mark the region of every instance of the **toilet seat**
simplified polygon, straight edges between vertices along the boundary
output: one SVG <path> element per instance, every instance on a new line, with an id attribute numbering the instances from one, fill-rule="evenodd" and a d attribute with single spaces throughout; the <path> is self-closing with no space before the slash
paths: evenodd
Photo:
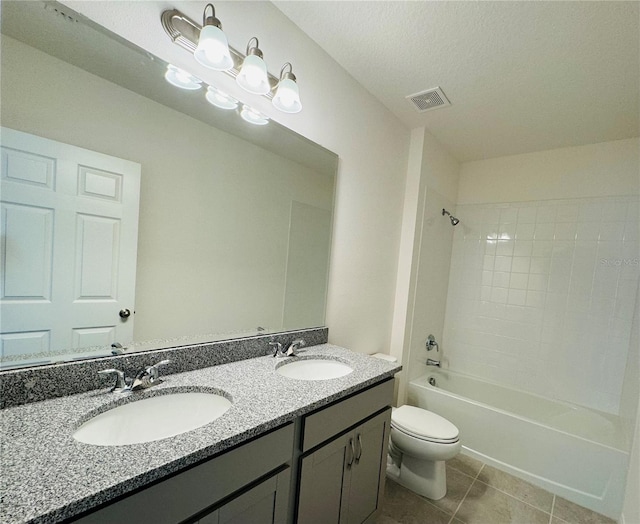
<path id="1" fill-rule="evenodd" d="M 451 444 L 459 441 L 459 432 L 457 427 L 449 421 L 438 415 L 429 411 L 413 406 L 404 405 L 392 411 L 391 424 L 392 428 L 418 439 L 430 442 L 446 444 Z"/>

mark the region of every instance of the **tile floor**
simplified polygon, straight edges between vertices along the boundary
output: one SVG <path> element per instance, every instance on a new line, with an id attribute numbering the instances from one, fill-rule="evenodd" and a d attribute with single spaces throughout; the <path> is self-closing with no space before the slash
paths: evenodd
<path id="1" fill-rule="evenodd" d="M 432 501 L 419 496 L 387 478 L 382 512 L 375 524 L 564 524 L 616 524 L 613 520 L 593 512 L 467 456 L 460 455 L 447 463 L 447 494 L 442 500 Z"/>

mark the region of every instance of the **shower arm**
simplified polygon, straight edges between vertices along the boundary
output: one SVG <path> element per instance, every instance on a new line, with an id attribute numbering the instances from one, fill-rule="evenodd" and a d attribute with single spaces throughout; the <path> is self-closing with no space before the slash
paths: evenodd
<path id="1" fill-rule="evenodd" d="M 459 219 L 453 216 L 450 212 L 443 208 L 442 211 L 442 216 L 444 216 L 448 215 L 450 219 L 452 226 L 456 226 L 459 222 Z"/>

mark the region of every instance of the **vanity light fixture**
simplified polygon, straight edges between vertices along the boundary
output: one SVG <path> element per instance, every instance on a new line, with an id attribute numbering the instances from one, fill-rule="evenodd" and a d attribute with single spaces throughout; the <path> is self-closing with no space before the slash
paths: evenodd
<path id="1" fill-rule="evenodd" d="M 256 110 L 245 104 L 242 108 L 241 113 L 241 118 L 251 124 L 258 125 L 265 125 L 269 123 L 269 119 Z"/>
<path id="2" fill-rule="evenodd" d="M 203 27 L 201 28 L 198 40 L 198 44 L 194 52 L 194 58 L 202 65 L 209 68 L 220 71 L 225 71 L 231 69 L 234 64 L 231 56 L 227 39 L 221 28 L 221 23 L 219 19 L 215 17 L 215 10 L 213 4 L 210 3 L 205 6 L 203 14 Z M 211 7 L 211 15 L 207 17 L 207 9 Z"/>
<path id="3" fill-rule="evenodd" d="M 271 91 L 271 87 L 268 80 L 266 64 L 263 59 L 263 54 L 259 47 L 259 42 L 257 37 L 252 37 L 247 44 L 246 55 L 243 61 L 241 69 L 236 78 L 237 83 L 245 90 L 252 94 L 265 95 Z M 254 40 L 256 45 L 251 45 Z"/>
<path id="4" fill-rule="evenodd" d="M 216 18 L 213 4 L 206 4 L 203 14 L 203 27 L 176 9 L 164 11 L 161 16 L 162 26 L 173 42 L 194 55 L 197 61 L 207 67 L 221 71 L 235 79 L 242 88 L 250 93 L 260 95 L 272 101 L 274 108 L 287 113 L 298 113 L 302 108 L 298 87 L 291 63 L 285 63 L 278 79 L 267 71 L 257 37 L 252 37 L 248 43 L 245 55 L 228 45 L 226 37 L 222 31 L 220 21 Z M 212 103 L 211 97 L 217 98 L 213 94 L 207 99 Z M 224 56 L 223 60 L 218 58 Z"/>
<path id="5" fill-rule="evenodd" d="M 189 73 L 169 63 L 165 75 L 165 79 L 170 83 L 175 86 L 183 89 L 192 90 L 200 89 L 202 82 L 200 79 Z"/>
<path id="6" fill-rule="evenodd" d="M 301 111 L 302 107 L 300 100 L 299 91 L 296 80 L 296 76 L 292 73 L 292 63 L 286 62 L 281 69 L 280 78 L 276 92 L 272 100 L 272 105 L 281 111 L 288 113 L 297 113 Z M 284 70 L 288 68 L 288 72 Z"/>
<path id="7" fill-rule="evenodd" d="M 220 90 L 213 86 L 209 86 L 207 90 L 206 97 L 207 101 L 211 104 L 219 108 L 229 110 L 236 109 L 238 106 L 238 101 Z"/>

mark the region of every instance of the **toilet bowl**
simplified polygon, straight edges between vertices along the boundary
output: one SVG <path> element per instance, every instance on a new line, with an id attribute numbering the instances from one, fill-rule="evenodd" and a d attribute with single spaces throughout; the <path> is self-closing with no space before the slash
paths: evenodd
<path id="1" fill-rule="evenodd" d="M 455 457 L 461 450 L 458 429 L 451 423 L 439 415 L 414 406 L 404 405 L 392 411 L 390 446 L 391 463 L 388 469 L 389 476 L 405 487 L 429 499 L 436 500 L 443 498 L 446 494 L 446 472 L 445 461 Z"/>
<path id="2" fill-rule="evenodd" d="M 392 410 L 387 476 L 414 492 L 429 499 L 436 500 L 443 498 L 446 494 L 446 472 L 445 461 L 454 457 L 462 450 L 457 427 L 446 419 L 432 412 L 413 406 L 403 405 Z M 390 360 L 395 358 L 382 354 L 374 354 L 375 357 Z"/>

